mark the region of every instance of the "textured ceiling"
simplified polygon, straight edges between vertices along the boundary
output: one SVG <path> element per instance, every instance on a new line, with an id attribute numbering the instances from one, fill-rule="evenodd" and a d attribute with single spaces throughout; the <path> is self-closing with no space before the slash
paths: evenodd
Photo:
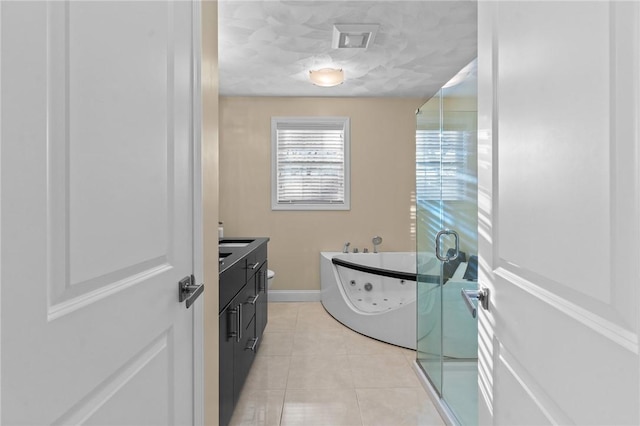
<path id="1" fill-rule="evenodd" d="M 431 1 L 425 0 L 403 1 L 352 1 L 270 0 L 258 1 L 236 0 L 219 0 L 219 50 L 220 94 L 226 96 L 323 96 L 346 97 L 429 97 L 476 56 L 476 35 L 477 25 L 475 1 Z M 331 49 L 332 31 L 334 24 L 379 24 L 380 28 L 372 45 L 367 49 Z M 308 70 L 328 67 L 343 68 L 346 80 L 342 85 L 330 88 L 313 86 L 308 79 Z"/>

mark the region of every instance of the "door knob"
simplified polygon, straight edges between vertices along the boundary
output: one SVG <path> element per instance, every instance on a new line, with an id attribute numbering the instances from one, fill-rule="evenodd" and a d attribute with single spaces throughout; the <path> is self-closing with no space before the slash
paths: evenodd
<path id="1" fill-rule="evenodd" d="M 179 289 L 179 301 L 180 303 L 184 301 L 187 309 L 191 306 L 204 290 L 204 284 L 196 285 L 194 274 L 186 277 L 179 281 L 178 285 Z"/>
<path id="2" fill-rule="evenodd" d="M 475 299 L 479 301 L 482 308 L 488 311 L 489 307 L 489 291 L 487 288 L 483 288 L 479 290 L 469 290 L 461 289 L 461 295 L 465 303 L 473 318 L 477 318 L 477 309 L 475 305 L 471 299 Z"/>

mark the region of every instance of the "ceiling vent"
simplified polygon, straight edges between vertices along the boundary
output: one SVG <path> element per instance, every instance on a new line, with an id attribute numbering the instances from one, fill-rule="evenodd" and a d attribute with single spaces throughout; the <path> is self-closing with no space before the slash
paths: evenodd
<path id="1" fill-rule="evenodd" d="M 360 49 L 367 49 L 372 44 L 379 27 L 379 24 L 334 24 L 333 33 L 332 48 L 337 49 L 349 49 L 353 48 Z"/>

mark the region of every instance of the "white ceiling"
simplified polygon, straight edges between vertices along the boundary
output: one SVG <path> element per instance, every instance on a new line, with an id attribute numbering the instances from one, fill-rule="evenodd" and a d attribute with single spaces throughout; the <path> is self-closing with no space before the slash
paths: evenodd
<path id="1" fill-rule="evenodd" d="M 220 94 L 224 96 L 313 96 L 354 97 L 409 97 L 428 98 L 476 56 L 476 1 L 434 1 L 424 0 L 402 1 L 359 1 L 266 0 L 260 1 L 236 0 L 219 0 L 219 52 Z M 374 43 L 367 49 L 331 49 L 333 25 L 338 24 L 380 24 Z M 308 70 L 328 67 L 343 68 L 346 80 L 342 85 L 330 88 L 315 86 L 308 81 Z"/>

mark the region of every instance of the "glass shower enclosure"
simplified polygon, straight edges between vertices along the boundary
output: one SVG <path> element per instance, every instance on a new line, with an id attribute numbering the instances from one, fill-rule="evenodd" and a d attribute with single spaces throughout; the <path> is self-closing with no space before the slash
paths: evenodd
<path id="1" fill-rule="evenodd" d="M 477 321 L 475 312 L 477 300 L 468 296 L 478 289 L 477 274 L 477 103 L 476 65 L 474 60 L 440 90 L 417 111 L 416 151 L 417 263 L 417 362 L 440 400 L 441 406 L 453 421 L 463 425 L 477 425 Z"/>

